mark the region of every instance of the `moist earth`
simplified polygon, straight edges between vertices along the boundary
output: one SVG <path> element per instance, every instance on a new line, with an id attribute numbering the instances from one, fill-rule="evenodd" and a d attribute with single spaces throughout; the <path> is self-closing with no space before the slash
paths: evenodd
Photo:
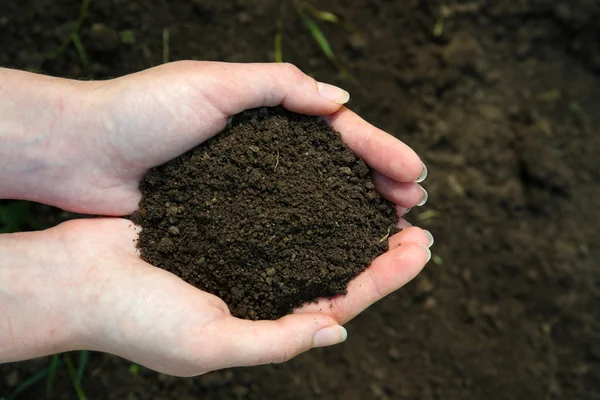
<path id="1" fill-rule="evenodd" d="M 141 184 L 142 197 L 139 210 L 132 218 L 143 227 L 137 245 L 142 258 L 153 265 L 174 273 L 195 286 L 221 297 L 228 305 L 234 316 L 251 319 L 277 319 L 306 302 L 319 298 L 345 294 L 347 283 L 365 269 L 375 257 L 387 250 L 387 238 L 396 232 L 397 217 L 394 205 L 379 196 L 371 183 L 369 168 L 345 146 L 339 134 L 315 117 L 302 116 L 277 108 L 260 108 L 236 116 L 230 128 L 184 155 L 150 171 Z"/>

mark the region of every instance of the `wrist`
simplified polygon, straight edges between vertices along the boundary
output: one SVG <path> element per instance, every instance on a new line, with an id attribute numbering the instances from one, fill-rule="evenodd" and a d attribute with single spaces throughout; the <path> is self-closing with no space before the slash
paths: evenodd
<path id="1" fill-rule="evenodd" d="M 60 233 L 55 229 L 39 232 L 0 235 L 0 363 L 22 360 L 67 351 L 85 348 L 90 341 L 90 326 L 85 309 L 85 294 L 82 289 L 83 273 L 77 270 L 63 244 Z"/>
<path id="2" fill-rule="evenodd" d="M 79 153 L 80 138 L 85 132 L 80 131 L 88 117 L 85 112 L 89 82 L 81 82 L 51 77 L 25 72 L 0 68 L 0 198 L 6 198 L 36 201 L 60 206 L 60 196 L 69 196 L 60 187 L 76 167 L 75 157 L 81 157 Z M 80 129 L 79 139 L 72 134 Z"/>

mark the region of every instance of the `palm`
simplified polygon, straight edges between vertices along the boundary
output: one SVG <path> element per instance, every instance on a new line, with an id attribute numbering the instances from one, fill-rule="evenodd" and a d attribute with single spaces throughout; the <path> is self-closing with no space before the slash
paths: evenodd
<path id="1" fill-rule="evenodd" d="M 199 334 L 213 321 L 230 316 L 226 304 L 217 297 L 194 288 L 172 274 L 154 267 L 140 259 L 136 253 L 134 242 L 137 237 L 136 227 L 127 219 L 87 219 L 68 222 L 57 227 L 67 249 L 72 248 L 77 257 L 72 263 L 85 268 L 85 276 L 91 284 L 86 295 L 89 299 L 89 309 L 99 314 L 91 317 L 103 320 L 101 342 L 96 345 L 97 349 L 112 352 L 148 365 L 148 360 L 136 360 L 141 352 L 152 360 L 180 365 L 185 364 L 196 367 L 198 354 L 193 353 L 209 345 L 202 342 L 204 336 Z M 122 342 L 130 345 L 122 349 L 118 347 Z M 160 329 L 153 328 L 160 323 Z M 111 315 L 109 320 L 103 315 Z"/>
<path id="2" fill-rule="evenodd" d="M 277 321 L 243 321 L 231 316 L 225 303 L 215 296 L 192 287 L 174 275 L 142 261 L 136 253 L 134 242 L 137 237 L 137 228 L 130 221 L 122 219 L 88 219 L 68 222 L 57 227 L 66 249 L 77 248 L 77 257 L 72 262 L 85 268 L 86 279 L 90 284 L 86 296 L 90 299 L 89 308 L 100 315 L 90 316 L 103 321 L 101 340 L 95 348 L 115 353 L 146 365 L 160 365 L 161 370 L 181 375 L 190 375 L 222 367 L 222 358 L 215 358 L 206 349 L 221 348 L 221 352 L 247 352 L 247 343 L 226 330 L 239 330 L 239 326 L 252 327 L 248 342 L 252 343 L 261 339 L 261 325 L 266 329 L 272 324 L 302 324 L 302 318 L 309 318 L 312 325 L 316 314 L 325 325 L 332 318 L 339 324 L 345 323 L 373 302 L 410 280 L 420 270 L 425 254 L 418 243 L 426 244 L 427 239 L 419 229 L 407 229 L 391 239 L 392 250 L 381 256 L 362 274 L 351 282 L 348 295 L 330 299 L 321 299 L 320 304 L 309 304 L 296 311 L 295 316 L 289 316 Z M 258 353 L 238 361 L 237 365 L 257 364 L 275 361 L 268 352 Z M 295 354 L 289 353 L 281 357 L 288 358 Z M 128 347 L 120 348 L 121 343 L 127 343 Z M 160 323 L 160 329 L 154 328 Z"/>

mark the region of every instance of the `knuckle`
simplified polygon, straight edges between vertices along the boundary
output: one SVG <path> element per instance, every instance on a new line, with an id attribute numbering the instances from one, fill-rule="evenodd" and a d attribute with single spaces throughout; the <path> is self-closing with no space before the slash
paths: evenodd
<path id="1" fill-rule="evenodd" d="M 295 78 L 302 77 L 306 75 L 295 65 L 290 63 L 284 63 L 283 62 L 282 67 L 290 77 Z"/>

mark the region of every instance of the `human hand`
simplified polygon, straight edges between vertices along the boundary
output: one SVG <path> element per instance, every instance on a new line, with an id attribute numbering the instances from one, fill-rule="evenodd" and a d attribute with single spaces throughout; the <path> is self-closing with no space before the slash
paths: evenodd
<path id="1" fill-rule="evenodd" d="M 0 277 L 2 282 L 11 282 L 8 297 L 0 286 L 0 313 L 8 322 L 8 331 L 0 328 L 0 362 L 13 361 L 58 352 L 86 349 L 101 351 L 118 355 L 163 373 L 180 376 L 191 376 L 226 367 L 254 365 L 285 361 L 308 349 L 339 343 L 345 339 L 345 331 L 341 326 L 372 303 L 405 284 L 417 274 L 428 259 L 429 237 L 419 228 L 407 228 L 390 238 L 390 250 L 374 261 L 370 267 L 350 283 L 347 295 L 323 300 L 318 304 L 310 304 L 276 321 L 248 321 L 231 316 L 225 303 L 217 297 L 197 289 L 170 273 L 147 264 L 138 257 L 134 244 L 138 229 L 130 221 L 118 218 L 69 221 L 47 231 L 4 236 L 0 237 L 0 252 L 8 255 L 12 248 L 22 255 L 0 260 Z"/>
<path id="2" fill-rule="evenodd" d="M 19 190 L 12 196 L 53 205 L 74 212 L 112 216 L 128 215 L 136 210 L 140 199 L 139 182 L 150 168 L 167 162 L 222 131 L 231 116 L 250 108 L 281 105 L 297 113 L 322 116 L 338 131 L 349 148 L 374 169 L 373 178 L 376 188 L 403 210 L 424 202 L 427 193 L 415 182 L 424 179 L 426 171 L 418 156 L 405 144 L 367 123 L 341 104 L 348 100 L 348 93 L 317 82 L 293 66 L 285 64 L 235 64 L 187 61 L 168 64 L 109 81 L 81 82 L 60 80 L 34 75 L 37 87 L 51 87 L 44 91 L 49 98 L 38 103 L 31 101 L 35 88 L 22 96 L 30 107 L 23 117 L 31 120 L 37 130 L 49 130 L 32 136 L 28 143 L 33 155 L 43 154 L 44 161 L 36 160 L 23 171 L 20 178 L 5 184 L 7 190 Z M 22 154 L 26 146 L 18 145 Z M 0 196 L 3 183 L 0 176 Z M 24 163 L 18 159 L 13 163 Z"/>
<path id="3" fill-rule="evenodd" d="M 49 133 L 28 138 L 26 159 L 37 161 L 21 170 L 22 185 L 10 185 L 10 173 L 0 176 L 0 191 L 17 190 L 16 197 L 40 201 L 77 212 L 110 215 L 125 215 L 135 211 L 140 197 L 139 182 L 149 169 L 179 155 L 221 131 L 230 116 L 249 108 L 282 104 L 291 111 L 322 116 L 339 132 L 347 145 L 374 169 L 373 178 L 376 188 L 397 205 L 400 216 L 408 208 L 424 201 L 426 194 L 416 182 L 424 179 L 426 172 L 418 156 L 400 141 L 370 125 L 341 105 L 348 97 L 325 86 L 331 101 L 323 97 L 316 82 L 293 67 L 278 64 L 258 65 L 183 62 L 168 65 L 107 82 L 63 82 L 50 92 L 67 90 L 71 96 L 60 97 L 60 115 L 54 117 Z M 61 268 L 47 269 L 58 282 L 42 282 L 48 288 L 63 288 L 70 291 L 67 296 L 59 290 L 37 290 L 48 296 L 24 303 L 32 310 L 14 315 L 18 323 L 8 337 L 14 338 L 27 332 L 36 332 L 37 345 L 19 346 L 12 353 L 0 346 L 0 358 L 7 361 L 37 356 L 53 352 L 86 348 L 115 353 L 160 371 L 176 375 L 193 375 L 213 369 L 236 365 L 251 365 L 287 359 L 312 347 L 334 344 L 345 339 L 345 331 L 340 326 L 375 301 L 403 285 L 418 273 L 430 256 L 430 237 L 418 228 L 406 229 L 390 239 L 390 249 L 350 284 L 348 295 L 306 306 L 281 320 L 252 322 L 232 318 L 222 301 L 185 283 L 175 276 L 146 264 L 137 257 L 132 243 L 137 235 L 124 219 L 74 221 L 37 234 L 58 241 L 56 248 L 65 250 L 68 256 L 59 256 Z M 23 308 L 4 301 L 7 315 Z M 33 251 L 47 239 L 35 239 L 31 246 Z M 46 302 L 59 304 L 44 314 Z M 41 118 L 37 128 L 43 129 L 48 118 Z M 37 330 L 43 319 L 45 329 Z"/>

